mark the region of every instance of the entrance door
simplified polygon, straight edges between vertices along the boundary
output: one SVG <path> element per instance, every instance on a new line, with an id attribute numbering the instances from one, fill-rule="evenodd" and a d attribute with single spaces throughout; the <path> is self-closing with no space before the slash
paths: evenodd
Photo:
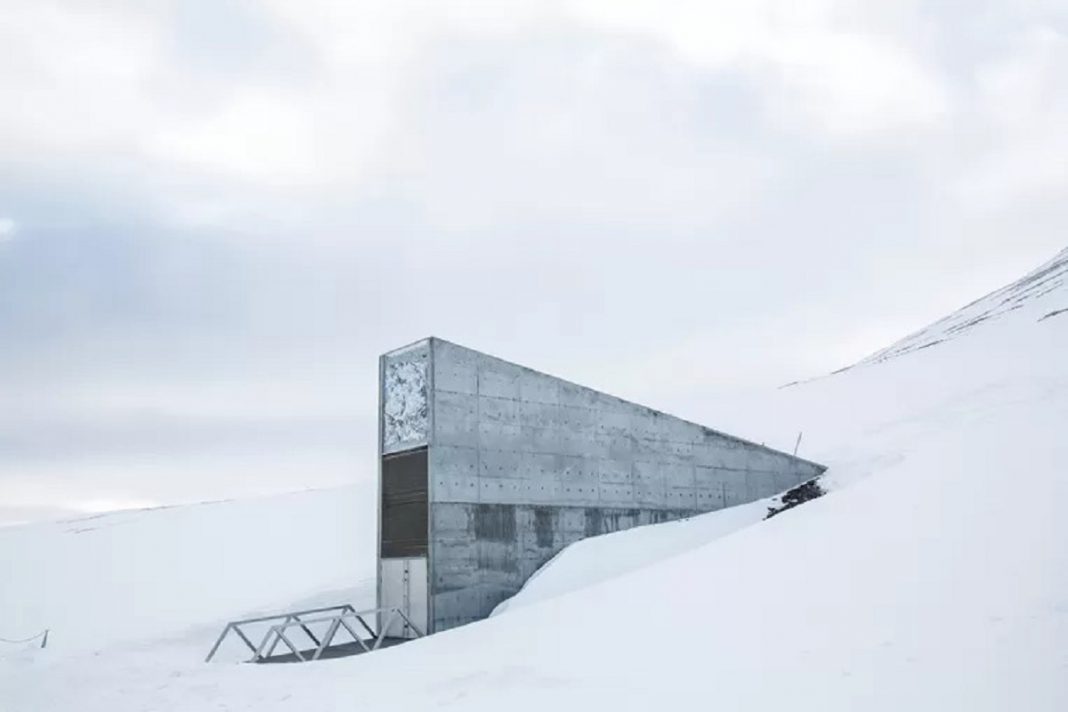
<path id="1" fill-rule="evenodd" d="M 382 460 L 379 586 L 379 607 L 399 608 L 426 634 L 428 615 L 428 504 L 427 449 L 419 449 L 384 456 Z M 391 625 L 386 634 L 391 637 L 412 637 L 416 634 L 401 620 Z M 378 624 L 383 625 L 388 618 L 387 614 Z"/>
<path id="2" fill-rule="evenodd" d="M 427 560 L 424 556 L 416 558 L 403 558 L 383 559 L 381 563 L 380 575 L 381 607 L 400 608 L 414 625 L 425 634 L 427 630 L 428 609 L 427 604 Z M 402 620 L 396 620 L 386 631 L 387 637 L 406 638 L 416 637 L 416 633 Z M 378 625 L 385 625 L 390 617 L 386 612 Z"/>

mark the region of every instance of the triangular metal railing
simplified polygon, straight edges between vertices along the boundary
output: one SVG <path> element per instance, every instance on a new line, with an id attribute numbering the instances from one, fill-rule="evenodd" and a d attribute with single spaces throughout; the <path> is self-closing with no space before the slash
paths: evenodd
<path id="1" fill-rule="evenodd" d="M 342 628 L 365 653 L 379 649 L 392 626 L 400 621 L 418 637 L 425 637 L 425 632 L 410 620 L 403 610 L 395 607 L 358 610 L 348 604 L 336 606 L 304 610 L 269 616 L 232 621 L 227 624 L 206 657 L 205 662 L 210 662 L 228 635 L 233 632 L 253 654 L 249 662 L 264 662 L 272 658 L 279 643 L 283 644 L 297 660 L 302 662 L 319 659 L 325 650 L 332 646 Z M 314 647 L 308 656 L 309 649 L 301 650 L 287 633 L 292 629 L 299 629 L 308 637 Z M 277 621 L 268 627 L 257 646 L 250 637 L 248 627 Z M 326 628 L 321 638 L 314 633 L 313 627 L 326 623 Z M 376 632 L 367 618 L 377 621 L 385 621 Z M 325 614 L 311 618 L 314 614 Z M 361 636 L 360 629 L 367 634 Z"/>

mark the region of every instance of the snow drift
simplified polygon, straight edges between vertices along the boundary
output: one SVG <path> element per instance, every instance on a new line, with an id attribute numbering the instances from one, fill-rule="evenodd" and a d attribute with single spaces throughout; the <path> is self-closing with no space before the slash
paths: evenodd
<path id="1" fill-rule="evenodd" d="M 106 647 L 119 642 L 181 632 L 192 627 L 215 629 L 231 615 L 274 609 L 303 599 L 373 597 L 374 543 L 375 531 L 373 489 L 349 487 L 254 499 L 118 512 L 63 521 L 0 528 L 0 561 L 4 562 L 0 591 L 0 637 L 24 637 L 49 628 L 51 649 L 66 652 Z M 0 645 L 0 656 L 11 651 Z"/>

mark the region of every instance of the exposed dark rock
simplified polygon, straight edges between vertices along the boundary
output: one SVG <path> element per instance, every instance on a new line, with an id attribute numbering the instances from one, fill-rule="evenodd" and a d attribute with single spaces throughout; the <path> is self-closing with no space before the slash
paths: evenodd
<path id="1" fill-rule="evenodd" d="M 782 512 L 814 499 L 823 496 L 826 492 L 819 483 L 819 478 L 814 478 L 784 493 L 780 498 L 781 506 L 777 507 L 769 507 L 765 520 L 770 518 Z"/>
<path id="2" fill-rule="evenodd" d="M 1038 321 L 1042 321 L 1048 318 L 1056 316 L 1061 314 L 1068 313 L 1068 307 L 1063 309 L 1059 309 L 1048 313 L 1041 317 Z"/>

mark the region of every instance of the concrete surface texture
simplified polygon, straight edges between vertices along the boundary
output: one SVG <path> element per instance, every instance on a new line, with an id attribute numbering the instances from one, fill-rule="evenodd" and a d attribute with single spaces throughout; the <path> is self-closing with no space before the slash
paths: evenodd
<path id="1" fill-rule="evenodd" d="M 394 432 L 403 432 L 404 447 L 428 447 L 429 548 L 429 629 L 436 632 L 486 617 L 498 603 L 515 593 L 540 566 L 567 545 L 582 538 L 644 524 L 666 521 L 748 502 L 776 494 L 822 473 L 825 467 L 436 338 L 432 338 L 382 357 L 383 397 L 384 421 L 406 412 L 416 426 L 393 423 Z M 420 370 L 409 363 L 427 364 L 427 378 L 413 377 Z M 411 383 L 426 390 L 425 397 L 411 394 Z M 383 449 L 397 452 L 396 436 Z"/>

